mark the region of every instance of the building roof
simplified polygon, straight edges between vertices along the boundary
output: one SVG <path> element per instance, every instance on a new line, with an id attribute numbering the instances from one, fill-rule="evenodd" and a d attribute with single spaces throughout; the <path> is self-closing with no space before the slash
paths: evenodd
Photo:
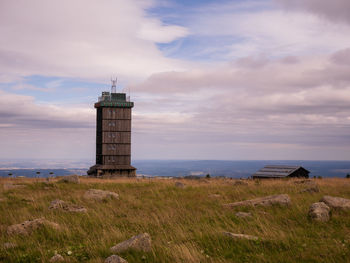
<path id="1" fill-rule="evenodd" d="M 102 96 L 100 96 L 97 103 L 95 103 L 95 108 L 100 107 L 112 107 L 127 108 L 131 108 L 135 105 L 134 104 L 133 102 L 130 102 L 130 98 L 125 96 L 127 95 L 124 93 L 118 93 L 102 92 Z"/>
<path id="2" fill-rule="evenodd" d="M 287 177 L 299 169 L 302 169 L 308 172 L 309 174 L 309 171 L 304 168 L 300 166 L 296 166 L 278 165 L 268 165 L 258 171 L 254 174 L 251 176 L 256 177 L 262 177 L 269 178 L 267 177 L 276 178 L 282 178 Z"/>

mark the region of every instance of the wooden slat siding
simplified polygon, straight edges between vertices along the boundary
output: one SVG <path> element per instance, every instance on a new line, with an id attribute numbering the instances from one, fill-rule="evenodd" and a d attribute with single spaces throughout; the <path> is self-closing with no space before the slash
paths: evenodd
<path id="1" fill-rule="evenodd" d="M 102 123 L 102 127 L 103 131 L 127 131 L 131 132 L 131 120 L 103 120 Z M 108 124 L 111 123 L 111 125 Z"/>
<path id="2" fill-rule="evenodd" d="M 129 165 L 131 161 L 131 159 L 129 155 L 121 156 L 114 156 L 114 163 L 112 159 L 113 156 L 111 156 L 105 155 L 104 157 L 103 155 L 103 160 L 104 164 L 109 165 Z"/>
<path id="3" fill-rule="evenodd" d="M 131 120 L 131 109 L 129 108 L 104 108 L 102 109 L 103 119 L 108 119 L 123 120 L 128 119 L 126 120 Z"/>
<path id="4" fill-rule="evenodd" d="M 100 108 L 97 109 L 96 120 L 96 125 L 97 123 L 96 132 L 96 164 L 103 164 L 102 157 L 102 109 Z"/>
<path id="5" fill-rule="evenodd" d="M 118 155 L 116 156 L 123 155 L 131 155 L 131 144 L 103 144 L 102 147 L 102 154 L 105 155 Z M 113 147 L 115 148 L 110 148 Z"/>
<path id="6" fill-rule="evenodd" d="M 102 143 L 131 143 L 131 133 L 129 132 L 103 132 L 102 137 Z"/>

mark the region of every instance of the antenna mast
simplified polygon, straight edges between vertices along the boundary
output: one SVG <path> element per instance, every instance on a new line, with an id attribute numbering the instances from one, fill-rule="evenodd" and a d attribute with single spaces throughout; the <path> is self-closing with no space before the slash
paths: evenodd
<path id="1" fill-rule="evenodd" d="M 116 88 L 117 80 L 117 76 L 115 79 L 111 78 L 112 85 L 111 88 L 111 93 L 116 93 Z"/>

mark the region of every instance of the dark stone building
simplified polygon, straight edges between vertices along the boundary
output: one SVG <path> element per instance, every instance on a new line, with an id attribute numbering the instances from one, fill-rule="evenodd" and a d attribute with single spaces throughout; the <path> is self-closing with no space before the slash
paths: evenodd
<path id="1" fill-rule="evenodd" d="M 134 103 L 129 101 L 125 93 L 116 93 L 116 80 L 112 82 L 112 87 L 111 92 L 102 92 L 102 95 L 94 105 L 97 110 L 96 144 L 96 164 L 89 169 L 87 173 L 91 176 L 104 177 L 108 178 L 109 177 L 126 176 L 131 177 L 136 176 L 136 169 L 131 164 L 131 128 L 132 110 Z"/>

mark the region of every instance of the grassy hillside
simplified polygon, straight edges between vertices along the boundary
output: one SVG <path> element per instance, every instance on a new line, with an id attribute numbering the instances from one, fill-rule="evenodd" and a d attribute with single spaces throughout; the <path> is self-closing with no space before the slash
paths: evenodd
<path id="1" fill-rule="evenodd" d="M 318 202 L 323 195 L 329 195 L 350 198 L 350 179 L 315 179 L 320 188 L 320 193 L 299 193 L 306 186 L 302 184 L 296 184 L 295 180 L 249 181 L 247 185 L 234 185 L 235 180 L 221 179 L 197 180 L 181 180 L 187 186 L 182 189 L 175 186 L 175 180 L 147 179 L 123 179 L 111 180 L 83 179 L 80 184 L 58 183 L 47 184 L 37 179 L 0 179 L 0 262 L 47 262 L 57 252 L 64 256 L 67 262 L 103 262 L 110 254 L 110 247 L 139 233 L 148 232 L 152 238 L 152 252 L 129 251 L 118 254 L 130 262 L 350 262 L 350 211 L 332 211 L 331 220 L 325 223 L 311 221 L 307 215 L 309 207 L 313 202 Z M 284 193 L 289 194 L 293 203 L 288 207 L 275 206 L 271 207 L 239 207 L 232 209 L 224 208 L 222 204 L 258 197 Z M 58 231 L 47 227 L 39 229 L 29 236 L 7 235 L 6 226 L 41 217 L 57 223 L 63 228 Z M 120 196 L 119 200 L 92 201 L 83 199 L 84 192 L 91 188 L 101 189 L 117 192 Z M 49 203 L 55 199 L 59 199 L 83 206 L 88 209 L 87 213 L 75 213 L 49 209 Z M 260 236 L 260 241 L 233 240 L 221 233 L 224 231 Z M 4 190 L 3 185 L 9 181 L 26 184 L 23 188 L 8 190 Z M 252 212 L 252 218 L 239 218 L 234 214 L 239 211 Z M 3 249 L 4 242 L 16 243 L 19 247 L 11 249 Z"/>

